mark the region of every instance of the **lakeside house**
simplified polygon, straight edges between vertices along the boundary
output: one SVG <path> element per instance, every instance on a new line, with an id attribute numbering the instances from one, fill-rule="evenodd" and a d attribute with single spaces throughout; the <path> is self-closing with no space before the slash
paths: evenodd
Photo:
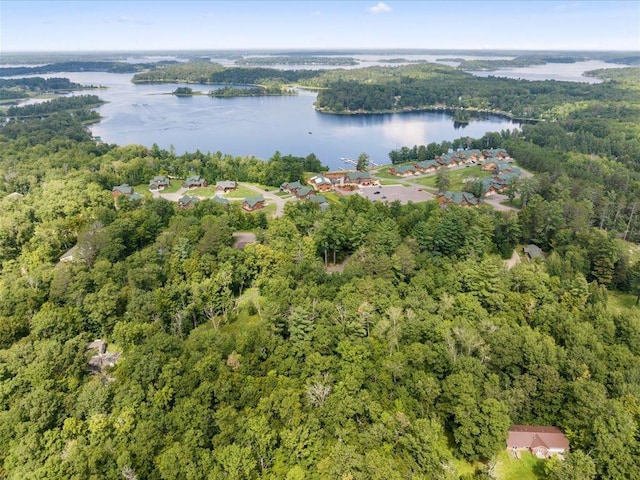
<path id="1" fill-rule="evenodd" d="M 508 164 L 513 160 L 505 149 L 490 149 L 486 150 L 470 149 L 447 153 L 438 156 L 433 159 L 390 167 L 388 173 L 393 175 L 404 176 L 413 175 L 419 173 L 427 173 L 434 172 L 440 168 L 462 165 L 470 165 L 481 164 L 484 171 L 491 171 L 497 174 L 519 171 L 519 169 Z"/>
<path id="2" fill-rule="evenodd" d="M 265 207 L 265 201 L 264 196 L 260 195 L 258 196 L 254 196 L 245 198 L 242 205 L 242 208 L 247 211 L 251 212 Z"/>
<path id="3" fill-rule="evenodd" d="M 507 447 L 515 456 L 519 456 L 519 452 L 523 451 L 527 451 L 539 458 L 548 458 L 555 455 L 562 455 L 569 450 L 569 443 L 565 435 L 558 427 L 549 426 L 513 425 L 508 431 Z"/>
<path id="4" fill-rule="evenodd" d="M 215 190 L 218 191 L 225 193 L 237 190 L 238 185 L 236 181 L 217 181 L 215 186 Z"/>
<path id="5" fill-rule="evenodd" d="M 170 179 L 165 176 L 160 175 L 152 178 L 149 182 L 149 190 L 154 191 L 159 191 L 164 189 L 170 185 Z"/>
<path id="6" fill-rule="evenodd" d="M 205 179 L 200 176 L 190 176 L 182 184 L 183 188 L 191 188 L 206 187 L 207 183 Z"/>
<path id="7" fill-rule="evenodd" d="M 419 171 L 415 165 L 402 165 L 400 166 L 392 166 L 388 171 L 390 174 L 400 176 L 406 176 L 415 175 Z"/>
<path id="8" fill-rule="evenodd" d="M 319 174 L 310 178 L 308 182 L 317 191 L 323 192 L 333 190 L 333 185 L 332 180 L 322 174 Z"/>

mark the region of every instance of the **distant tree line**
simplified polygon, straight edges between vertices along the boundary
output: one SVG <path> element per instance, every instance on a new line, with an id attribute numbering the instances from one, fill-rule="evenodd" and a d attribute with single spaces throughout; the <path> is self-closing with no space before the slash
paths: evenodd
<path id="1" fill-rule="evenodd" d="M 36 104 L 9 107 L 3 115 L 10 117 L 18 117 L 46 115 L 66 110 L 85 109 L 88 107 L 93 107 L 98 106 L 104 103 L 97 95 L 79 95 L 78 96 L 62 97 Z"/>

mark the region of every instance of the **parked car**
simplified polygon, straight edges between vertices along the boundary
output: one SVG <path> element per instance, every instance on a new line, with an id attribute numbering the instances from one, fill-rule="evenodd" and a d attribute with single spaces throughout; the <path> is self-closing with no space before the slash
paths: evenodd
<path id="1" fill-rule="evenodd" d="M 376 195 L 382 193 L 379 191 L 374 191 L 373 194 Z"/>

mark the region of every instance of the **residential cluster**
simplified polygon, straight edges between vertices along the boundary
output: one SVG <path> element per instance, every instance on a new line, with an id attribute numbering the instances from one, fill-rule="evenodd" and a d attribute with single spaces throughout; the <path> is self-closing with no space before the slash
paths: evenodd
<path id="1" fill-rule="evenodd" d="M 475 149 L 458 151 L 441 155 L 432 160 L 426 160 L 403 165 L 393 166 L 389 170 L 389 174 L 400 176 L 408 176 L 426 173 L 431 173 L 446 167 L 452 167 L 460 165 L 473 165 L 477 164 L 481 165 L 494 164 L 497 162 L 510 162 L 512 159 L 506 150 L 502 149 L 487 149 L 483 150 Z"/>

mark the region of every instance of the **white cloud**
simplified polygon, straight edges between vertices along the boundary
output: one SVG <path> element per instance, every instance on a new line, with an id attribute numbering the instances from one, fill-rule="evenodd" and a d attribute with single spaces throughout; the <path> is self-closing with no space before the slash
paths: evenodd
<path id="1" fill-rule="evenodd" d="M 129 23 L 145 25 L 149 25 L 152 23 L 148 21 L 147 20 L 134 18 L 132 17 L 122 16 L 117 19 L 118 24 L 119 23 Z"/>
<path id="2" fill-rule="evenodd" d="M 378 2 L 377 5 L 367 8 L 367 11 L 373 14 L 387 13 L 392 11 L 392 8 L 388 5 L 382 2 Z"/>

